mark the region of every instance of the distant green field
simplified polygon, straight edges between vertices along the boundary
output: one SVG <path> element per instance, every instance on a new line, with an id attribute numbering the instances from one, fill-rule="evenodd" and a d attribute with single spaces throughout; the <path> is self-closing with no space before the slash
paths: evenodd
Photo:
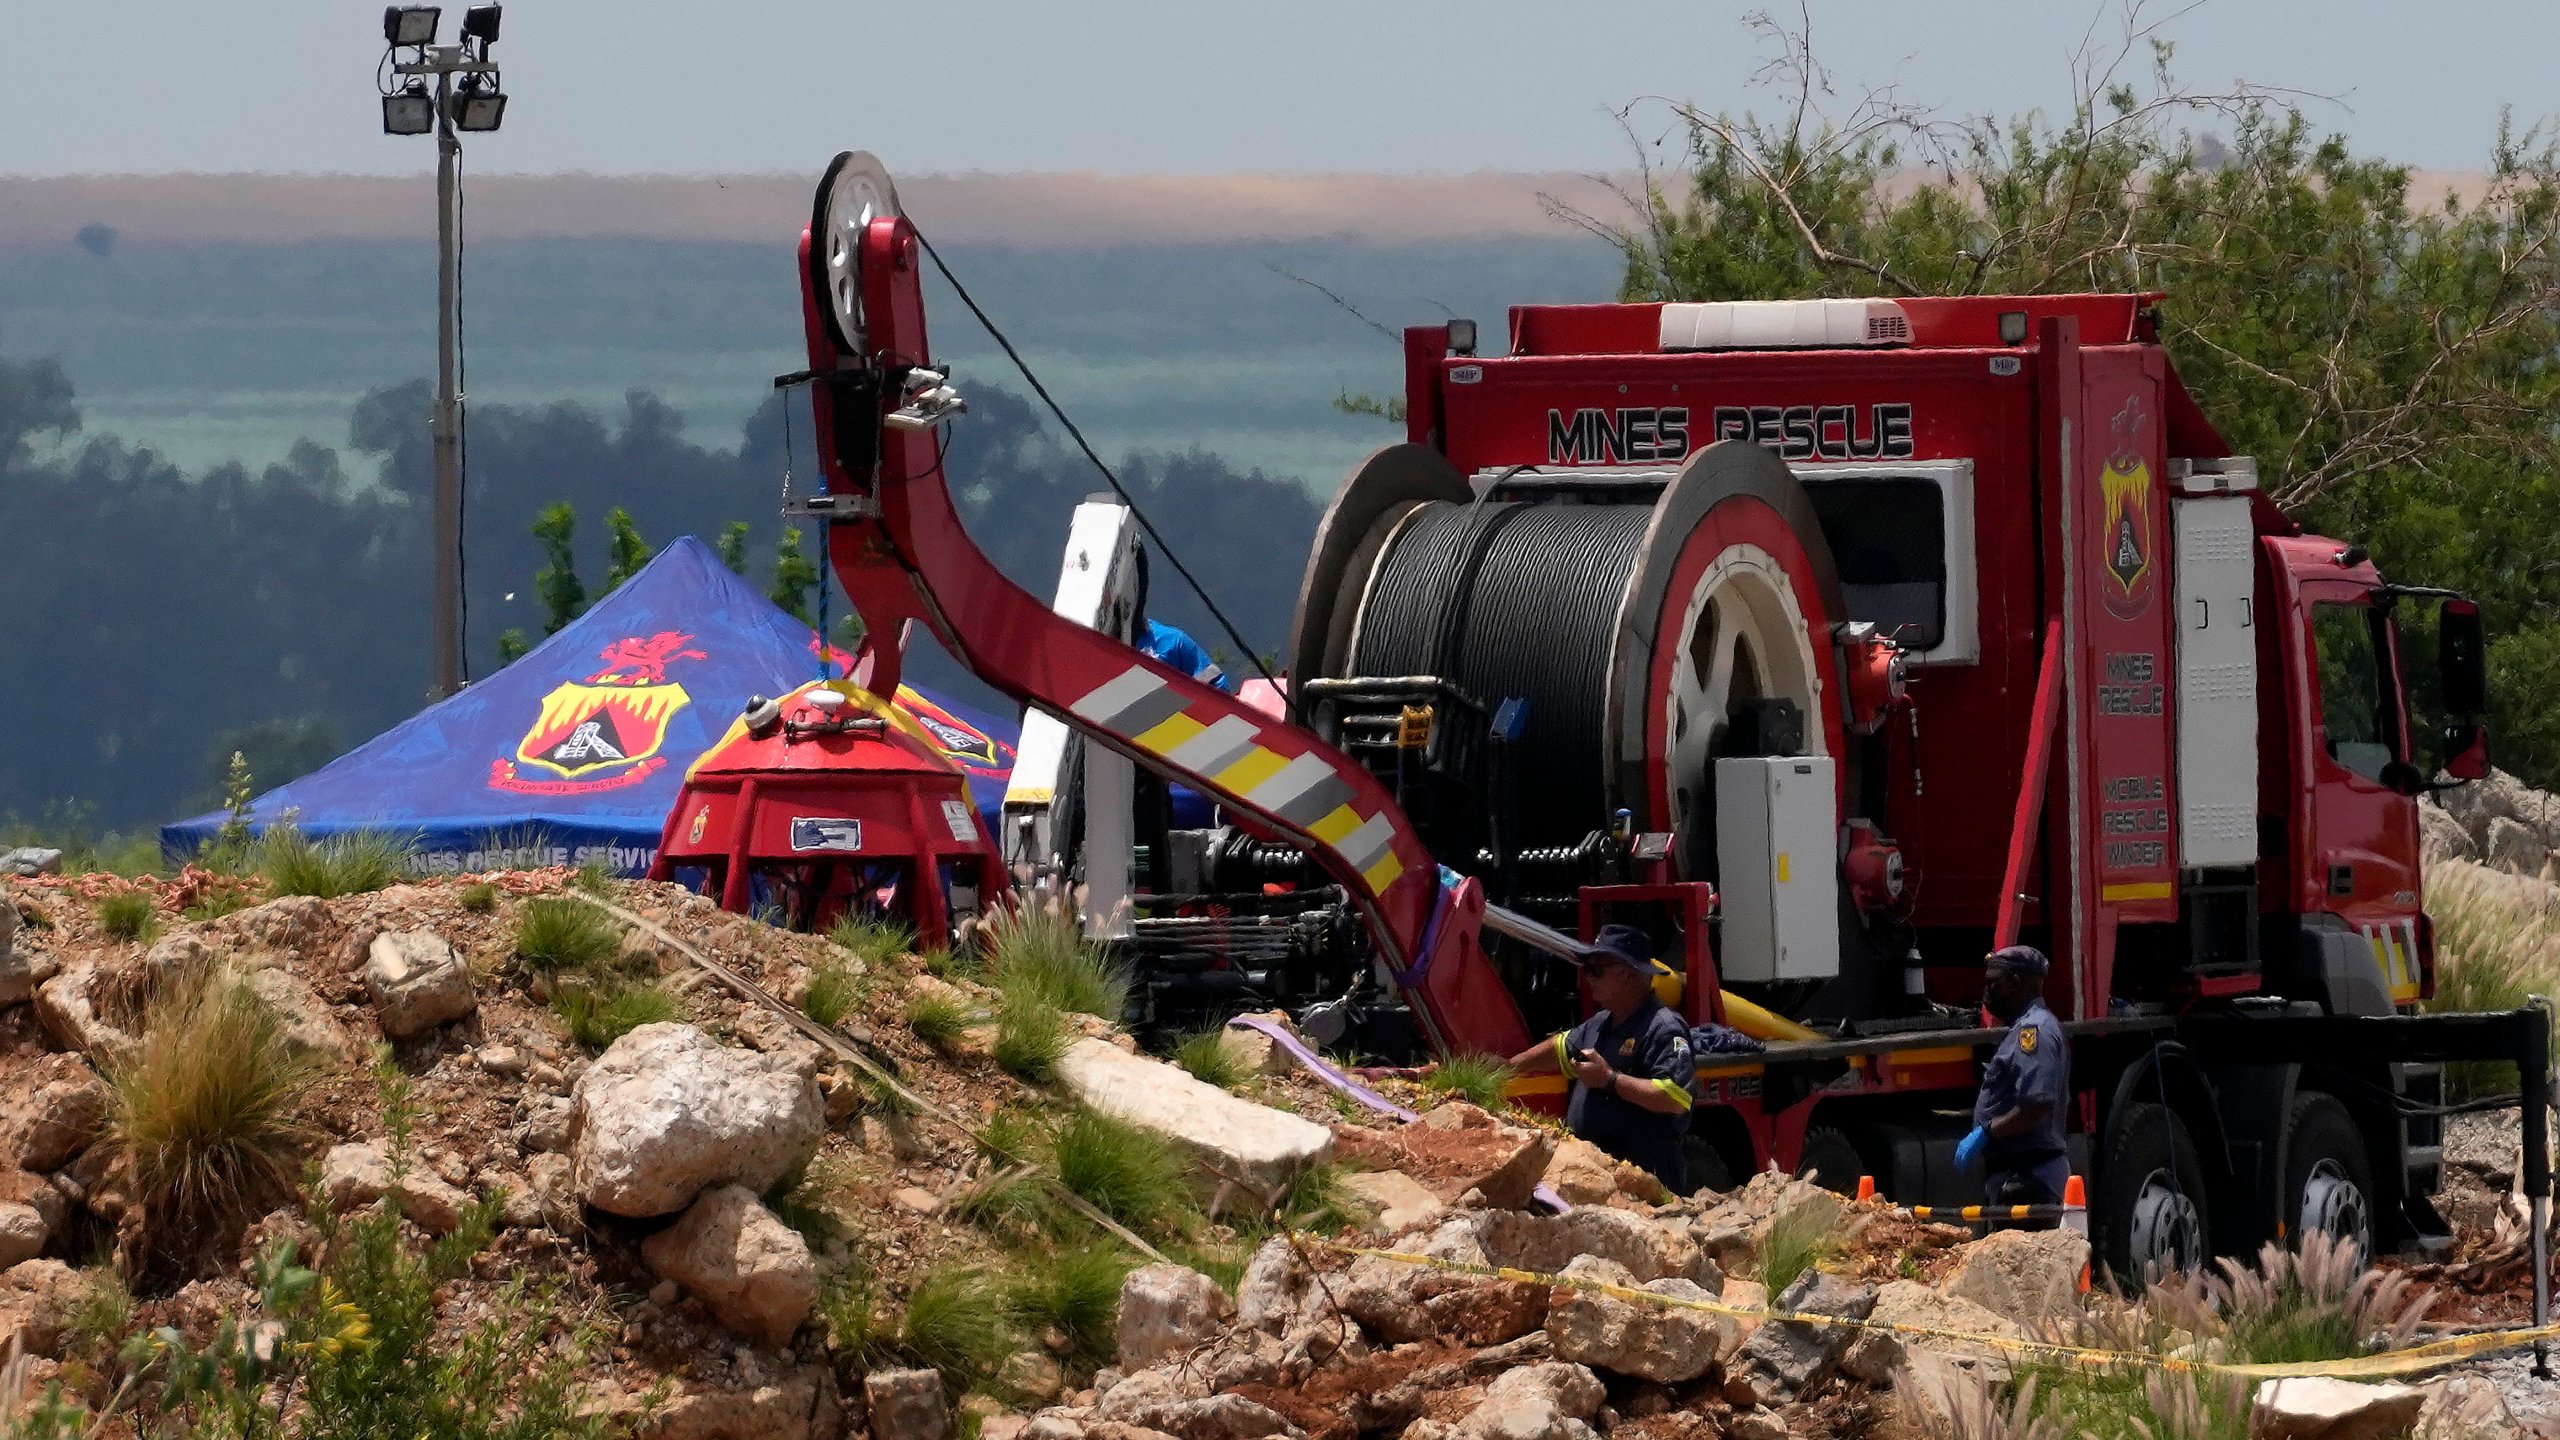
<path id="1" fill-rule="evenodd" d="M 1395 345 L 1272 265 L 1323 283 L 1390 328 L 1464 313 L 1493 335 L 1509 303 L 1606 299 L 1616 280 L 1615 256 L 1587 238 L 1565 235 L 1424 248 L 1295 243 L 1042 252 L 953 247 L 947 258 L 1104 453 L 1202 448 L 1328 492 L 1357 457 L 1394 434 L 1380 422 L 1341 415 L 1330 403 L 1340 390 L 1388 392 L 1401 381 Z M 427 244 L 331 243 L 124 249 L 103 260 L 76 249 L 0 252 L 0 354 L 59 356 L 77 387 L 88 429 L 155 447 L 190 469 L 233 458 L 261 465 L 302 437 L 342 446 L 349 409 L 365 389 L 431 373 L 433 256 Z M 681 410 L 695 442 L 728 446 L 776 372 L 796 368 L 797 300 L 789 247 L 610 240 L 489 242 L 468 248 L 466 266 L 468 393 L 486 403 L 580 402 L 611 413 L 631 389 L 651 390 Z M 962 380 L 1024 388 L 954 298 L 936 295 L 937 343 Z"/>

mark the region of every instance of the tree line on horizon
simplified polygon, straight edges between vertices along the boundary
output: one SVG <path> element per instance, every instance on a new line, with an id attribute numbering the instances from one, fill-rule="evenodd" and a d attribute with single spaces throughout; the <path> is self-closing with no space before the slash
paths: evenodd
<path id="1" fill-rule="evenodd" d="M 232 753 L 243 752 L 262 790 L 302 774 L 422 708 L 429 680 L 430 392 L 424 380 L 369 392 L 354 406 L 342 448 L 305 438 L 261 468 L 234 461 L 193 473 L 117 436 L 85 434 L 73 382 L 56 361 L 0 356 L 0 561 L 11 582 L 0 638 L 0 721 L 0 820 L 55 836 L 148 828 L 213 806 Z M 678 413 L 652 393 L 635 389 L 613 417 L 573 403 L 474 406 L 470 415 L 466 577 L 469 673 L 483 677 L 633 571 L 665 540 L 696 533 L 801 618 L 813 620 L 820 570 L 813 539 L 791 536 L 773 515 L 786 456 L 779 396 L 748 418 L 733 449 L 689 444 Z M 1038 596 L 1051 592 L 1071 510 L 1101 482 L 1015 395 L 981 386 L 951 439 L 949 467 L 974 536 L 1004 572 Z M 1312 536 L 1317 506 L 1300 485 L 1199 453 L 1130 455 L 1118 470 L 1160 526 L 1196 555 L 1302 555 Z M 1219 602 L 1258 647 L 1279 648 L 1294 605 L 1299 567 L 1218 566 Z M 1197 605 L 1161 586 L 1152 603 L 1175 624 L 1205 626 Z M 810 464 L 806 412 L 794 417 L 801 466 Z M 920 656 L 919 672 L 951 684 L 959 675 Z M 369 460 L 379 482 L 356 478 Z"/>

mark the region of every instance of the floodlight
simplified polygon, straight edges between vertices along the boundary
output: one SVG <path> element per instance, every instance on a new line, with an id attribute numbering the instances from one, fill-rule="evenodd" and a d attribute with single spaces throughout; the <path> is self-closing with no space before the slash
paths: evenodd
<path id="1" fill-rule="evenodd" d="M 495 4 L 472 5 L 466 12 L 461 32 L 464 39 L 480 41 L 484 50 L 499 37 L 502 7 Z"/>
<path id="2" fill-rule="evenodd" d="M 440 22 L 440 6 L 395 6 L 386 8 L 384 15 L 384 31 L 386 42 L 394 47 L 425 46 L 434 42 Z"/>
<path id="3" fill-rule="evenodd" d="M 484 86 L 484 76 L 465 76 L 460 88 L 453 93 L 450 103 L 453 121 L 457 129 L 467 132 L 491 132 L 500 128 L 507 100 L 505 93 Z"/>
<path id="4" fill-rule="evenodd" d="M 394 135 L 413 135 L 430 133 L 434 125 L 434 102 L 422 82 L 412 80 L 406 89 L 382 97 L 384 133 Z"/>

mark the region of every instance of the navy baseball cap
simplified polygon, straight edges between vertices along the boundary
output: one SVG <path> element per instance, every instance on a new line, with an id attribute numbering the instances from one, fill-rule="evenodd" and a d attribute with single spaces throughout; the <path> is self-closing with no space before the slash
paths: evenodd
<path id="1" fill-rule="evenodd" d="M 1986 968 L 2006 971 L 2024 976 L 2043 977 L 2048 973 L 2050 963 L 2047 956 L 2035 947 L 2024 945 L 2013 945 L 1991 953 L 1985 959 Z"/>
<path id="2" fill-rule="evenodd" d="M 1613 961 L 1648 977 L 1653 976 L 1659 968 L 1652 956 L 1652 943 L 1644 931 L 1632 925 L 1612 924 L 1602 927 L 1592 941 L 1581 946 L 1581 962 L 1585 967 Z"/>

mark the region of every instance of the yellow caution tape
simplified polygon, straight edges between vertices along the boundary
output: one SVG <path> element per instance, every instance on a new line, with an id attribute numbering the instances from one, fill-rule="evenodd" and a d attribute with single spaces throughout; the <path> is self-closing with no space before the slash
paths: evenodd
<path id="1" fill-rule="evenodd" d="M 2146 1367 L 2172 1372 L 2207 1373 L 2265 1379 L 2296 1377 L 2391 1378 L 2421 1373 L 2484 1354 L 2560 1338 L 2560 1324 L 2447 1337 L 2401 1350 L 2339 1360 L 2276 1363 L 2232 1363 L 2184 1359 L 2154 1354 L 1773 1309 L 1674 1296 L 1605 1282 L 1582 1281 L 1555 1274 L 1449 1260 L 1380 1248 L 1356 1247 L 1309 1234 L 1300 1242 L 1350 1256 L 1376 1258 L 1455 1274 L 1605 1295 L 1632 1303 L 1691 1310 L 1737 1318 L 1841 1328 L 1968 1344 L 2088 1369 Z"/>

